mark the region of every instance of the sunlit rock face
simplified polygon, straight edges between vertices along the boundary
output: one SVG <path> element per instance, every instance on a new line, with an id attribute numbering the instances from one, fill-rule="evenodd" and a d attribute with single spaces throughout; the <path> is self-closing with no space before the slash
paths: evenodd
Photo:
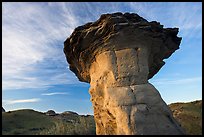
<path id="1" fill-rule="evenodd" d="M 96 133 L 99 134 L 112 135 L 116 134 L 131 135 L 143 135 L 147 134 L 151 135 L 168 134 L 184 134 L 183 130 L 174 119 L 170 110 L 167 105 L 162 99 L 156 88 L 147 81 L 151 78 L 160 70 L 160 68 L 165 64 L 163 60 L 171 56 L 172 53 L 179 48 L 181 38 L 177 37 L 178 29 L 176 28 L 165 28 L 157 21 L 149 22 L 143 18 L 136 14 L 124 13 L 114 13 L 112 14 L 104 14 L 95 22 L 88 23 L 82 26 L 77 27 L 68 39 L 64 43 L 64 52 L 71 69 L 81 81 L 88 82 L 91 86 L 89 91 L 94 109 L 94 116 L 96 124 Z"/>

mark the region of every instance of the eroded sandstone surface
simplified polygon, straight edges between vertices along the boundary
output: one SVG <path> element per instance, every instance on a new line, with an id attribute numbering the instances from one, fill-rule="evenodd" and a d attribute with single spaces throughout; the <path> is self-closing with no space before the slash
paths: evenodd
<path id="1" fill-rule="evenodd" d="M 96 134 L 122 134 L 126 135 L 165 134 L 184 134 L 183 130 L 174 119 L 170 110 L 166 104 L 162 99 L 156 88 L 147 81 L 151 78 L 160 70 L 160 68 L 165 64 L 163 60 L 171 56 L 172 53 L 179 48 L 181 38 L 177 37 L 178 28 L 164 28 L 160 23 L 155 21 L 149 22 L 135 13 L 115 13 L 111 14 L 104 14 L 95 22 L 91 22 L 76 28 L 69 38 L 65 42 L 64 52 L 71 69 L 81 81 L 88 82 L 91 86 L 89 91 L 94 109 L 94 117 L 96 124 Z"/>

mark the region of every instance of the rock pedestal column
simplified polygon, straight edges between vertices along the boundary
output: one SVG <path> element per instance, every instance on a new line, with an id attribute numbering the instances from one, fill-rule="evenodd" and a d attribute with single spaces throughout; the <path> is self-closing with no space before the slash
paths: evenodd
<path id="1" fill-rule="evenodd" d="M 185 134 L 175 119 L 173 118 L 172 113 L 166 104 L 162 99 L 156 88 L 148 82 L 148 79 L 154 76 L 164 64 L 163 59 L 168 58 L 179 46 L 181 38 L 177 37 L 178 29 L 176 28 L 171 29 L 169 28 L 164 29 L 157 21 L 149 22 L 136 14 L 123 13 L 115 13 L 113 14 L 104 14 L 95 22 L 86 24 L 75 29 L 71 36 L 65 41 L 65 46 L 64 51 L 71 70 L 76 74 L 80 81 L 89 82 L 91 86 L 89 91 L 94 109 L 94 117 L 96 124 L 96 133 L 99 134 L 112 135 L 116 134 L 131 135 L 141 135 L 150 134 L 148 135 L 171 134 Z"/>

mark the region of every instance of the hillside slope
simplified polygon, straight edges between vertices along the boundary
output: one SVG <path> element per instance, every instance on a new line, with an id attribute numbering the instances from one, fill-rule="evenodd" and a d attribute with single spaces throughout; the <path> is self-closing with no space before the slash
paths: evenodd
<path id="1" fill-rule="evenodd" d="M 88 135 L 95 134 L 95 125 L 93 117 L 89 115 L 87 116 L 72 114 L 62 114 L 54 116 L 49 116 L 44 113 L 38 112 L 33 110 L 25 109 L 24 110 L 10 111 L 11 112 L 2 113 L 2 134 L 5 135 L 73 135 L 84 134 Z"/>
<path id="2" fill-rule="evenodd" d="M 95 124 L 93 116 L 89 115 L 85 116 L 83 115 L 79 115 L 76 113 L 71 113 L 68 111 L 65 113 L 57 114 L 53 116 L 49 116 L 44 113 L 38 112 L 33 110 L 25 109 L 21 110 L 6 112 L 2 113 L 2 134 L 5 135 L 42 135 L 95 135 Z M 186 103 L 175 103 L 168 105 L 172 111 L 175 118 L 181 125 L 185 129 L 187 134 L 194 135 L 202 135 L 202 100 L 197 101 Z"/>
<path id="3" fill-rule="evenodd" d="M 21 109 L 23 110 L 11 111 L 3 113 L 2 114 L 2 134 L 5 135 L 11 135 L 34 134 L 38 134 L 40 130 L 41 131 L 48 129 L 54 126 L 55 124 L 53 120 L 49 117 L 45 115 L 44 114 L 33 110 L 27 109 Z"/>
<path id="4" fill-rule="evenodd" d="M 202 100 L 198 101 L 195 101 L 187 103 L 174 103 L 169 105 L 169 106 L 173 113 L 173 115 L 175 118 L 181 125 L 186 131 L 187 134 L 190 135 L 201 135 L 202 133 Z"/>

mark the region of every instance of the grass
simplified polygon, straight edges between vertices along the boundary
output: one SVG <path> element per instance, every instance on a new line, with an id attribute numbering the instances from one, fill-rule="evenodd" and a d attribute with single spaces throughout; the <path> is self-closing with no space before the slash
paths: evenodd
<path id="1" fill-rule="evenodd" d="M 94 116 L 84 116 L 69 114 L 68 115 L 48 116 L 43 113 L 32 110 L 26 109 L 23 110 L 11 111 L 10 112 L 2 113 L 2 134 L 5 135 L 81 135 L 79 134 L 94 135 L 95 133 L 95 123 L 93 117 Z"/>
<path id="2" fill-rule="evenodd" d="M 48 116 L 43 113 L 28 109 L 23 109 L 25 110 L 20 110 L 3 113 L 2 114 L 2 134 L 5 135 L 95 135 L 95 122 L 93 116 L 87 116 L 71 114 L 62 114 L 55 116 Z M 169 106 L 172 111 L 175 118 L 181 125 L 186 131 L 187 134 L 192 135 L 201 135 L 202 133 L 202 99 L 201 101 L 197 101 L 186 103 L 174 103 L 169 105 Z"/>
<path id="3" fill-rule="evenodd" d="M 21 135 L 26 134 L 24 135 L 31 134 L 38 134 L 39 132 L 51 127 L 54 126 L 54 122 L 52 121 L 50 117 L 48 117 L 42 113 L 32 110 L 26 109 L 24 110 L 20 110 L 3 113 L 2 114 L 2 134 L 5 135 L 9 134 L 12 135 Z"/>
<path id="4" fill-rule="evenodd" d="M 172 111 L 175 118 L 181 125 L 185 130 L 188 135 L 202 135 L 202 99 L 201 101 L 197 101 L 186 103 L 174 103 L 169 105 L 169 106 Z"/>
<path id="5" fill-rule="evenodd" d="M 39 134 L 43 135 L 95 135 L 95 123 L 93 117 L 94 116 L 83 117 L 85 116 L 75 115 L 68 115 L 62 118 L 60 117 L 54 117 L 55 121 L 55 126 L 47 130 L 45 130 L 39 133 Z"/>

